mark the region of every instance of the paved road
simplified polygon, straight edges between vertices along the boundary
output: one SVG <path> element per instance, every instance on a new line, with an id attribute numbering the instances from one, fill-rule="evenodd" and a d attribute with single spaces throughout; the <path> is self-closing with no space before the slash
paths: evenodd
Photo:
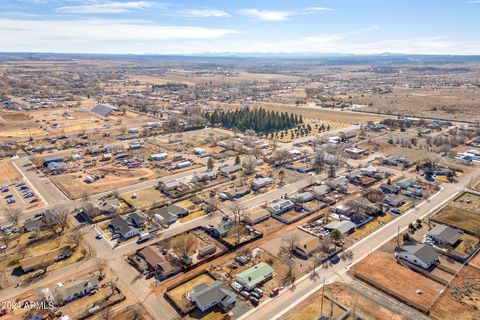
<path id="1" fill-rule="evenodd" d="M 447 184 L 443 185 L 442 189 L 429 200 L 423 202 L 375 232 L 356 243 L 350 249 L 354 255 L 354 260 L 350 262 L 346 261 L 341 261 L 337 264 L 327 269 L 321 269 L 317 272 L 320 279 L 325 277 L 328 284 L 339 279 L 339 275 L 343 274 L 354 264 L 358 262 L 366 256 L 391 239 L 397 232 L 407 229 L 409 223 L 413 222 L 418 218 L 423 218 L 437 210 L 460 191 L 462 191 L 465 185 L 469 182 L 471 178 L 480 174 L 480 168 L 477 168 L 471 173 L 464 176 L 455 184 Z M 317 290 L 321 288 L 322 284 L 315 280 L 309 274 L 296 281 L 294 290 L 285 290 L 280 295 L 273 299 L 269 299 L 239 319 L 253 319 L 251 320 L 264 319 L 277 319 L 291 308 L 305 299 Z"/>

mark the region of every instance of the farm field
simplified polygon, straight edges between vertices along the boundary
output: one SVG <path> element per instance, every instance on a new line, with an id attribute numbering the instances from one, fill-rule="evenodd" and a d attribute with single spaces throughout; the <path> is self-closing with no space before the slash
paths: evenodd
<path id="1" fill-rule="evenodd" d="M 151 188 L 146 188 L 138 191 L 127 193 L 120 196 L 125 202 L 134 207 L 138 209 L 146 208 L 151 206 L 156 203 L 160 203 L 169 199 L 154 187 L 149 187 Z M 132 198 L 134 193 L 136 197 Z"/>

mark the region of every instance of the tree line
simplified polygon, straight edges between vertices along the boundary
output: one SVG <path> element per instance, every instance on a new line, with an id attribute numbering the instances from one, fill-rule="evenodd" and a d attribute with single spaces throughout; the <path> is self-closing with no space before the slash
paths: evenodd
<path id="1" fill-rule="evenodd" d="M 285 112 L 281 113 L 277 111 L 267 111 L 262 108 L 252 110 L 248 108 L 234 110 L 232 111 L 219 111 L 217 110 L 212 113 L 204 113 L 204 117 L 213 125 L 218 125 L 228 129 L 233 129 L 235 128 L 243 132 L 247 130 L 253 130 L 257 133 L 264 134 L 290 129 L 304 123 L 302 115 L 290 114 Z"/>

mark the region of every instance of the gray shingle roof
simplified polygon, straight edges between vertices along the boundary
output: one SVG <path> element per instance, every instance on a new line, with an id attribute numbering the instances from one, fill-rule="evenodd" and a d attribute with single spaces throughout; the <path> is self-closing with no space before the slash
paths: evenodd
<path id="1" fill-rule="evenodd" d="M 448 226 L 444 225 L 437 225 L 426 234 L 430 236 L 440 239 L 442 242 L 447 243 L 451 245 L 455 244 L 460 238 L 460 233 L 454 229 Z"/>
<path id="2" fill-rule="evenodd" d="M 428 264 L 430 264 L 436 260 L 437 258 L 438 260 L 439 255 L 430 245 L 424 244 L 416 244 L 412 245 L 404 245 L 403 250 L 411 254 L 416 256 L 419 259 Z"/>

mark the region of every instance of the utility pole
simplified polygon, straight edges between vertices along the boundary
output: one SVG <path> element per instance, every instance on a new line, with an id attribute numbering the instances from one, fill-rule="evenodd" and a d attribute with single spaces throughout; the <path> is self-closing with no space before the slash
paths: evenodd
<path id="1" fill-rule="evenodd" d="M 397 246 L 400 247 L 399 237 L 400 227 L 399 225 L 397 228 Z"/>
<path id="2" fill-rule="evenodd" d="M 325 279 L 325 275 L 323 279 L 322 289 L 321 304 L 320 317 L 324 316 L 323 315 L 323 311 L 324 295 Z"/>

